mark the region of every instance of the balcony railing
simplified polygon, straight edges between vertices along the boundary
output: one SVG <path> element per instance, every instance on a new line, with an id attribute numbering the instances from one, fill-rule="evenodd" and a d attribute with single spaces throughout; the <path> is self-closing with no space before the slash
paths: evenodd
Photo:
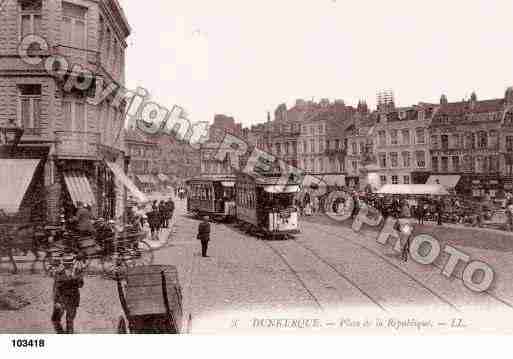
<path id="1" fill-rule="evenodd" d="M 63 131 L 55 131 L 57 144 L 56 147 L 56 152 L 57 156 L 66 158 L 84 158 L 82 159 L 95 158 L 98 156 L 98 145 L 100 142 L 100 134 L 91 132 Z"/>

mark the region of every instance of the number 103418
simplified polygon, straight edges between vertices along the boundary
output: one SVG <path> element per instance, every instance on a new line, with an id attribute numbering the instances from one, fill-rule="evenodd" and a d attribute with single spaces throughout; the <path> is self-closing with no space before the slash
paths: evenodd
<path id="1" fill-rule="evenodd" d="M 14 348 L 41 348 L 45 347 L 45 340 L 43 339 L 12 339 L 11 341 L 13 349 Z"/>

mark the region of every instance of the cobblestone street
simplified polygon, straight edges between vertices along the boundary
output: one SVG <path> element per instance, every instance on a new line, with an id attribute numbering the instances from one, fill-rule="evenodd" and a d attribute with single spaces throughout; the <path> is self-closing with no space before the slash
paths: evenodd
<path id="1" fill-rule="evenodd" d="M 440 274 L 441 262 L 428 266 L 409 261 L 405 264 L 393 250 L 376 242 L 376 232 L 367 230 L 358 235 L 349 228 L 324 221 L 303 221 L 301 234 L 292 240 L 268 242 L 249 236 L 233 224 L 213 223 L 208 258 L 201 258 L 199 243 L 196 239 L 198 221 L 185 214 L 185 201 L 178 201 L 173 229 L 161 236 L 169 237 L 155 253 L 155 263 L 177 265 L 183 292 L 184 319 L 192 318 L 191 333 L 219 333 L 254 329 L 258 319 L 289 318 L 324 318 L 320 325 L 326 329 L 334 325 L 338 328 L 341 318 L 368 319 L 380 317 L 419 318 L 440 318 L 443 326 L 454 318 L 463 318 L 469 329 L 486 328 L 490 320 L 501 323 L 513 317 L 513 295 L 510 283 L 512 270 L 510 261 L 511 243 L 503 238 L 495 244 L 469 246 L 465 239 L 445 238 L 453 245 L 458 246 L 473 258 L 488 261 L 496 273 L 496 282 L 490 291 L 478 294 L 466 288 L 458 277 L 449 279 Z M 52 279 L 39 274 L 31 276 L 25 267 L 24 273 L 14 276 L 2 273 L 0 278 L 3 291 L 12 290 L 31 304 L 17 311 L 0 311 L 1 332 L 10 333 L 18 331 L 40 333 L 52 332 L 50 320 Z M 76 325 L 77 330 L 82 333 L 114 333 L 121 310 L 114 282 L 99 275 L 89 275 L 81 294 L 82 298 Z M 440 238 L 442 229 L 425 226 L 418 230 L 436 232 Z M 336 324 L 330 323 L 330 317 Z"/>

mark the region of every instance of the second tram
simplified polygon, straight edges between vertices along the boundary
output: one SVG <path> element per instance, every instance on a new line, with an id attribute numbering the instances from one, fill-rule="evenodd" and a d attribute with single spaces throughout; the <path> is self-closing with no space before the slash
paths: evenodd
<path id="1" fill-rule="evenodd" d="M 226 220 L 234 219 L 236 213 L 235 208 L 234 189 L 236 176 L 210 177 L 203 176 L 188 180 L 186 184 L 188 188 L 187 195 L 187 209 L 189 213 L 199 216 L 204 215 L 210 215 L 213 219 Z"/>

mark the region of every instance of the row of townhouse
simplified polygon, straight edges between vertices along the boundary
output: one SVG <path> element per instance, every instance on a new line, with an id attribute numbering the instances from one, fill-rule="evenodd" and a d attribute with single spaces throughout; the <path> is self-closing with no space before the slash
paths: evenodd
<path id="1" fill-rule="evenodd" d="M 240 136 L 258 148 L 268 152 L 309 174 L 322 178 L 326 184 L 362 188 L 369 184 L 376 188 L 385 184 L 409 184 L 438 183 L 453 187 L 461 194 L 479 196 L 487 192 L 493 197 L 502 189 L 511 190 L 513 185 L 513 89 L 509 88 L 502 98 L 479 101 L 474 93 L 469 100 L 449 103 L 444 95 L 437 104 L 419 102 L 416 106 L 396 107 L 393 102 L 378 105 L 376 111 L 370 111 L 364 101 L 355 108 L 347 106 L 341 101 L 330 102 L 325 100 L 318 103 L 298 100 L 293 108 L 287 109 L 286 105 L 280 105 L 275 112 L 273 121 L 268 114 L 268 122 L 254 125 Z M 201 173 L 231 173 L 230 161 L 218 162 L 211 156 L 203 156 L 207 159 Z M 204 147 L 207 152 L 216 151 L 215 143 Z"/>
<path id="2" fill-rule="evenodd" d="M 0 153 L 0 182 L 10 184 L 0 189 L 0 208 L 9 212 L 17 212 L 26 219 L 56 221 L 63 207 L 70 211 L 79 201 L 91 205 L 95 214 L 107 218 L 118 217 L 122 212 L 126 197 L 124 188 L 134 189 L 135 195 L 140 195 L 125 174 L 129 159 L 125 149 L 123 126 L 124 102 L 117 106 L 110 97 L 96 107 L 85 101 L 96 91 L 94 86 L 84 90 L 67 88 L 66 82 L 74 77 L 79 81 L 84 80 L 69 70 L 75 65 L 91 70 L 95 79 L 101 79 L 105 85 L 123 86 L 125 81 L 125 60 L 126 40 L 131 30 L 123 11 L 117 0 L 5 0 L 0 11 L 0 125 L 4 132 L 14 127 L 23 133 L 16 151 L 6 151 L 5 142 Z M 48 48 L 35 45 L 27 49 L 34 63 L 25 62 L 17 51 L 21 41 L 29 34 L 40 36 L 47 42 Z M 55 58 L 66 59 L 69 68 L 59 67 L 59 72 L 67 71 L 64 76 L 45 70 L 44 63 Z"/>
<path id="3" fill-rule="evenodd" d="M 481 196 L 487 192 L 493 197 L 503 190 L 511 190 L 513 183 L 513 88 L 508 88 L 503 98 L 479 101 L 474 92 L 468 101 L 448 102 L 446 96 L 442 96 L 439 104 L 420 103 L 414 106 L 403 108 L 389 108 L 385 111 L 376 111 L 361 118 L 368 123 L 363 127 L 358 121 L 354 121 L 354 131 L 350 132 L 347 138 L 346 166 L 349 178 L 353 178 L 355 183 L 365 179 L 370 174 L 364 161 L 365 143 L 374 160 L 372 172 L 378 179 L 377 185 L 390 184 L 406 184 L 439 183 L 455 189 L 459 193 L 471 196 Z"/>

